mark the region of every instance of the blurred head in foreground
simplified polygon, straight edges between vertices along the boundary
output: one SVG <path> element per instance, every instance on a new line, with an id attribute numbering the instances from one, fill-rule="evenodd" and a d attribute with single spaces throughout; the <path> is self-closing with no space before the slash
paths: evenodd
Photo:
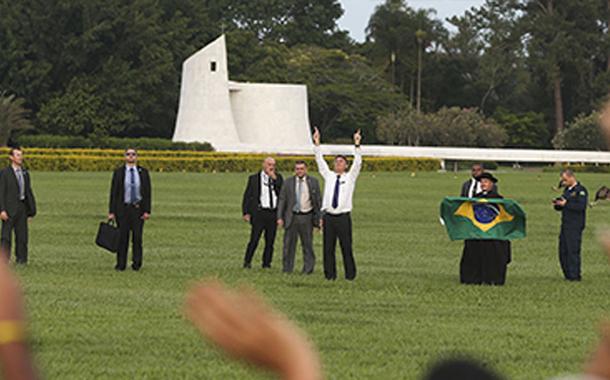
<path id="1" fill-rule="evenodd" d="M 502 378 L 498 375 L 475 361 L 468 359 L 463 359 L 455 358 L 453 359 L 444 360 L 433 365 L 423 379 L 426 380 L 501 380 Z"/>

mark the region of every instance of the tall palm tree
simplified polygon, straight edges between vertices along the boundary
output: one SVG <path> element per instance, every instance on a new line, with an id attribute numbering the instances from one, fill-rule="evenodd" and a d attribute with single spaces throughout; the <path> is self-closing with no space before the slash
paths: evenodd
<path id="1" fill-rule="evenodd" d="M 31 112 L 25 106 L 25 99 L 16 97 L 14 94 L 10 95 L 5 91 L 0 91 L 0 146 L 6 146 L 13 131 L 18 130 L 23 130 L 32 128 L 32 125 L 29 119 Z"/>

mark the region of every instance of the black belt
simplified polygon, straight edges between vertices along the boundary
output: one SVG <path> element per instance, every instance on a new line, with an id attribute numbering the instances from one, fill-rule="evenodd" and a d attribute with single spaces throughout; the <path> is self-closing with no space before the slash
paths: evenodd
<path id="1" fill-rule="evenodd" d="M 275 212 L 277 211 L 277 209 L 263 208 L 259 208 L 260 211 Z"/>
<path id="2" fill-rule="evenodd" d="M 141 208 L 140 207 L 140 203 L 125 203 L 124 205 L 127 207 Z"/>
<path id="3" fill-rule="evenodd" d="M 331 217 L 337 217 L 348 216 L 352 213 L 348 212 L 345 212 L 347 213 L 333 214 L 329 213 L 325 213 L 325 215 L 327 215 Z"/>

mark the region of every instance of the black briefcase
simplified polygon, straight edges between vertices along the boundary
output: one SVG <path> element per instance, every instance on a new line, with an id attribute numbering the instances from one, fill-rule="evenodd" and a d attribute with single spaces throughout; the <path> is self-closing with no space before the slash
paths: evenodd
<path id="1" fill-rule="evenodd" d="M 119 229 L 114 221 L 112 220 L 106 222 L 101 222 L 99 226 L 98 232 L 96 238 L 96 244 L 112 253 L 117 253 L 119 245 L 119 240 L 120 236 Z"/>

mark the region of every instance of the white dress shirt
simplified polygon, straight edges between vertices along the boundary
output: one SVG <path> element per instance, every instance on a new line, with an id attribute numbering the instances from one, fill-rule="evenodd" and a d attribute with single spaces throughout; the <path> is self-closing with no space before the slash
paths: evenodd
<path id="1" fill-rule="evenodd" d="M 335 215 L 351 212 L 353 207 L 352 200 L 356 182 L 360 172 L 362 164 L 361 148 L 355 148 L 354 160 L 350 169 L 347 173 L 342 174 L 339 179 L 340 183 L 338 205 L 335 209 L 332 206 L 335 187 L 337 179 L 337 174 L 333 171 L 331 171 L 327 163 L 324 159 L 319 146 L 315 146 L 314 149 L 317 166 L 319 171 L 325 182 L 325 186 L 322 207 L 322 211 Z"/>
<path id="2" fill-rule="evenodd" d="M 308 213 L 313 210 L 313 206 L 311 200 L 309 188 L 307 180 L 307 176 L 300 178 L 297 176 L 295 179 L 295 206 L 293 212 Z M 301 192 L 299 195 L 299 182 L 301 185 Z"/>
<path id="3" fill-rule="evenodd" d="M 481 185 L 480 181 L 477 180 L 473 178 L 473 179 L 469 180 L 471 181 L 468 193 L 468 197 L 471 198 L 472 198 L 477 194 L 481 193 L 482 189 L 481 190 Z"/>
<path id="4" fill-rule="evenodd" d="M 261 208 L 266 209 L 276 209 L 278 204 L 277 195 L 275 191 L 275 181 L 271 178 L 262 170 L 260 176 L 261 185 L 260 202 Z M 272 205 L 270 203 L 272 198 Z M 271 193 L 271 199 L 270 196 L 270 191 Z"/>

